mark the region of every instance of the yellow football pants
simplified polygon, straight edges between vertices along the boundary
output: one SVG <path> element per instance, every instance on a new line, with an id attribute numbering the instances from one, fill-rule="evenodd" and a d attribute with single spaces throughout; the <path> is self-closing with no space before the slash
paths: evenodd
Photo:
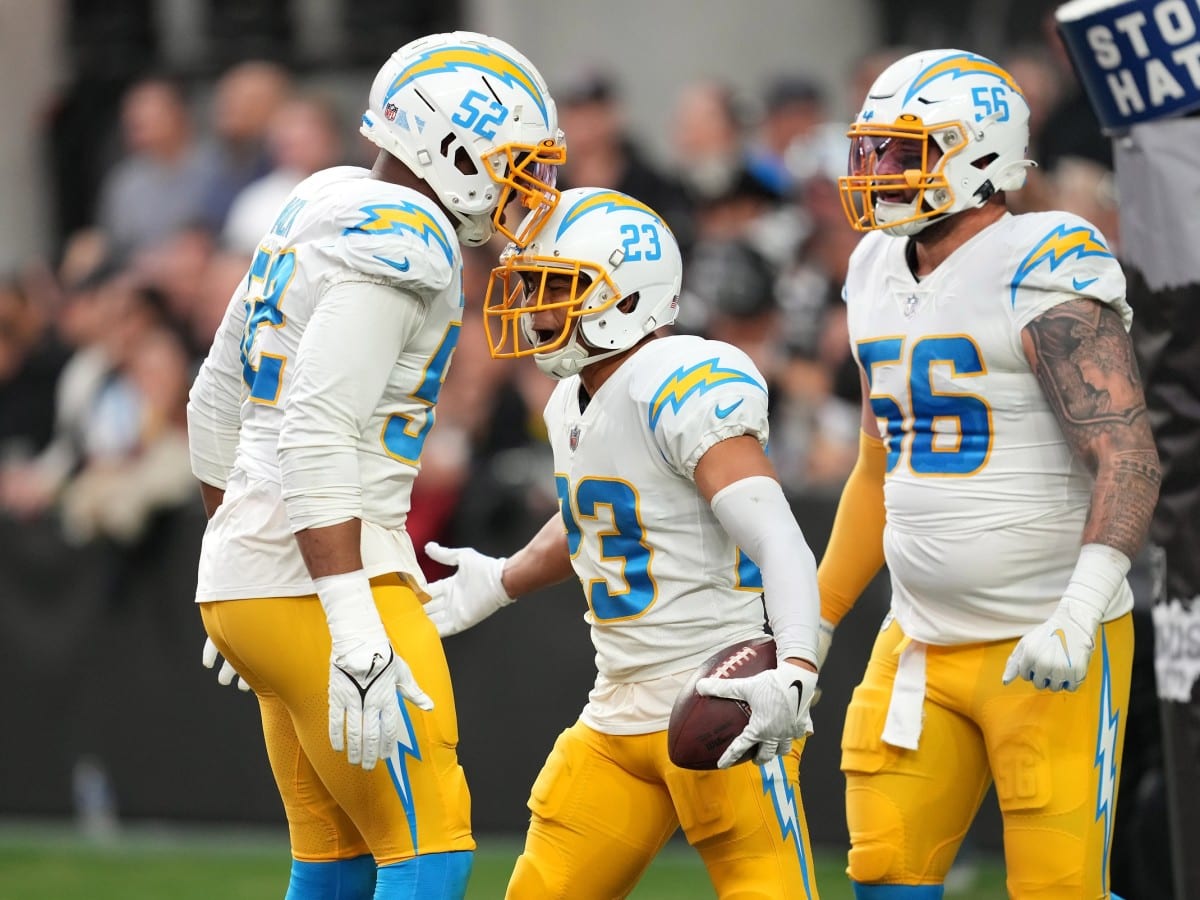
<path id="1" fill-rule="evenodd" d="M 652 860 L 679 826 L 700 854 L 718 893 L 725 900 L 817 899 L 810 845 L 798 788 L 798 771 L 802 744 L 766 765 L 742 764 L 723 771 L 689 771 L 674 766 L 668 759 L 665 731 L 641 735 L 605 736 L 578 722 L 561 734 L 530 792 L 531 824 L 505 896 L 511 900 L 609 900 L 627 896 Z"/>
<path id="2" fill-rule="evenodd" d="M 269 760 L 288 818 L 293 857 L 306 862 L 332 861 L 372 853 L 381 866 L 422 854 L 475 849 L 470 827 L 470 799 L 465 777 L 457 759 L 458 728 L 450 678 L 440 639 L 412 589 L 394 575 L 371 580 L 376 603 L 394 649 L 410 666 L 418 683 L 436 703 L 428 713 L 402 700 L 404 723 L 410 730 L 411 746 L 368 772 L 347 762 L 346 754 L 333 752 L 328 735 L 328 685 L 331 642 L 322 606 L 316 596 L 212 602 L 200 604 L 205 627 L 220 651 L 257 693 Z"/>
<path id="3" fill-rule="evenodd" d="M 842 743 L 842 767 L 847 779 L 847 815 L 851 838 L 848 875 L 859 883 L 926 885 L 941 884 L 993 778 L 1002 815 L 1009 896 L 1021 900 L 1094 900 L 1108 897 L 1109 852 L 1129 694 L 1133 644 L 1132 617 L 1128 615 L 1102 626 L 1085 680 L 1075 693 L 1040 691 L 1023 679 L 1004 687 L 1000 679 L 1016 641 L 927 648 L 923 730 L 916 751 L 889 746 L 881 740 L 904 634 L 894 621 L 877 637 L 866 673 L 848 708 Z"/>

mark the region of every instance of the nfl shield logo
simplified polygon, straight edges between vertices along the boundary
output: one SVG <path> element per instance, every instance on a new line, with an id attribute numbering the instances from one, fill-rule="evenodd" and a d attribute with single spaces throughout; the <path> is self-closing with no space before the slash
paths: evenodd
<path id="1" fill-rule="evenodd" d="M 912 318 L 917 311 L 920 305 L 920 297 L 915 293 L 909 295 L 905 300 L 903 309 L 903 313 L 906 318 Z"/>
<path id="2" fill-rule="evenodd" d="M 570 429 L 568 439 L 569 447 L 571 451 L 576 451 L 581 433 L 581 429 L 577 424 Z"/>
<path id="3" fill-rule="evenodd" d="M 396 118 L 399 110 L 397 105 L 389 102 L 385 107 L 384 110 L 385 119 L 389 121 L 394 121 Z"/>

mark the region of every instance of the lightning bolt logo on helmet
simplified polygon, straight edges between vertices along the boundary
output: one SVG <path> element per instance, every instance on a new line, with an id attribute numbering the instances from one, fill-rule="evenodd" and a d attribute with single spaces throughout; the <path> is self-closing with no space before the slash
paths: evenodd
<path id="1" fill-rule="evenodd" d="M 991 76 L 1003 82 L 1009 89 L 1022 96 L 1023 92 L 1009 73 L 992 61 L 982 56 L 964 52 L 947 57 L 930 65 L 915 77 L 910 85 L 903 102 L 907 103 L 929 84 L 942 77 L 949 76 L 954 79 L 971 75 Z"/>
<path id="2" fill-rule="evenodd" d="M 666 224 L 659 215 L 651 208 L 629 196 L 615 191 L 599 191 L 588 195 L 570 207 L 560 222 L 555 238 L 559 238 L 573 225 L 589 213 L 599 210 L 613 211 L 618 210 L 638 211 L 644 213 L 666 229 Z"/>
<path id="3" fill-rule="evenodd" d="M 389 100 L 405 86 L 426 75 L 472 69 L 494 77 L 509 86 L 521 89 L 530 97 L 540 114 L 543 123 L 548 123 L 547 105 L 546 100 L 536 82 L 524 68 L 514 60 L 492 48 L 461 45 L 435 48 L 421 54 L 395 77 L 385 94 L 385 100 Z"/>

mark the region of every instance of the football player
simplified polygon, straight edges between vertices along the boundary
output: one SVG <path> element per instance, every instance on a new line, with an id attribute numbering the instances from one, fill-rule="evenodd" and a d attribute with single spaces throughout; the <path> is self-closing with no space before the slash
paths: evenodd
<path id="1" fill-rule="evenodd" d="M 1010 215 L 1004 197 L 1026 180 L 1029 107 L 1011 75 L 986 58 L 957 50 L 931 50 L 906 56 L 878 76 L 852 126 L 849 173 L 839 181 L 844 208 L 853 227 L 866 233 L 850 259 L 845 288 L 851 344 L 861 370 L 863 401 L 860 458 L 845 487 L 819 575 L 826 637 L 886 560 L 893 601 L 848 711 L 842 744 L 851 843 L 848 871 L 860 900 L 941 898 L 944 878 L 989 786 L 994 783 L 1003 818 L 1008 893 L 1015 898 L 1107 898 L 1109 852 L 1130 684 L 1132 597 L 1125 576 L 1146 535 L 1161 476 L 1130 339 L 1124 275 L 1104 236 L 1090 223 L 1063 211 Z"/>
<path id="2" fill-rule="evenodd" d="M 813 558 L 764 451 L 768 437 L 766 382 L 745 353 L 730 345 L 690 336 L 658 336 L 676 317 L 681 278 L 680 249 L 660 215 L 637 200 L 612 190 L 585 188 L 566 191 L 546 225 L 525 249 L 512 248 L 493 271 L 484 310 L 493 358 L 533 357 L 539 370 L 558 381 L 544 412 L 555 461 L 560 511 L 511 559 L 427 545 L 430 557 L 458 568 L 453 575 L 431 585 L 428 611 L 443 637 L 469 628 L 514 599 L 575 575 L 583 587 L 598 669 L 597 680 L 578 721 L 561 734 L 530 793 L 531 825 L 507 891 L 510 898 L 610 898 L 627 896 L 660 848 L 679 826 L 700 853 L 720 896 L 817 897 L 798 783 L 798 766 L 816 681 L 819 609 Z M 750 722 L 712 771 L 680 770 L 667 757 L 667 726 L 674 699 L 699 664 L 722 646 L 763 635 L 768 624 L 776 640 L 777 668 L 744 679 L 702 679 L 700 693 L 740 698 L 752 708 Z M 757 744 L 753 765 L 730 765 Z"/>
<path id="3" fill-rule="evenodd" d="M 210 640 L 205 662 L 225 656 L 224 681 L 236 674 L 258 695 L 268 755 L 288 818 L 293 861 L 288 899 L 462 897 L 473 859 L 468 790 L 456 756 L 457 724 L 449 675 L 437 633 L 421 609 L 425 586 L 405 526 L 411 491 L 460 329 L 463 306 L 461 242 L 480 245 L 497 229 L 520 244 L 535 234 L 557 202 L 552 173 L 565 157 L 553 101 L 539 72 L 514 48 L 489 36 L 462 32 L 424 37 L 399 49 L 375 77 L 360 131 L 381 149 L 373 168 L 338 167 L 314 174 L 296 188 L 261 243 L 233 298 L 192 390 L 188 410 L 192 458 L 210 520 L 203 542 L 196 595 Z M 517 231 L 506 225 L 505 207 L 515 198 L 531 209 Z"/>

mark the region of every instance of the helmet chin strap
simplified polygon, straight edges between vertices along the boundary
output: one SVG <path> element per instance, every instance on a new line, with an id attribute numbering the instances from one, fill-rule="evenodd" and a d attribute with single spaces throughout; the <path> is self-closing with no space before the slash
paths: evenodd
<path id="1" fill-rule="evenodd" d="M 875 207 L 876 220 L 880 222 L 906 219 L 916 214 L 916 199 L 909 203 L 901 204 L 880 200 L 876 202 Z M 890 236 L 899 237 L 906 237 L 914 235 L 923 230 L 935 220 L 931 218 L 923 218 L 892 225 L 887 225 L 881 229 Z"/>
<path id="2" fill-rule="evenodd" d="M 464 216 L 452 210 L 450 211 L 458 221 L 455 229 L 458 237 L 462 243 L 473 247 L 482 246 L 490 240 L 495 231 L 492 225 L 491 214 L 475 216 Z"/>
<path id="3" fill-rule="evenodd" d="M 561 380 L 580 373 L 587 366 L 625 352 L 630 348 L 621 348 L 594 354 L 579 341 L 579 332 L 577 327 L 563 347 L 545 354 L 534 354 L 534 361 L 540 371 L 549 376 Z"/>

